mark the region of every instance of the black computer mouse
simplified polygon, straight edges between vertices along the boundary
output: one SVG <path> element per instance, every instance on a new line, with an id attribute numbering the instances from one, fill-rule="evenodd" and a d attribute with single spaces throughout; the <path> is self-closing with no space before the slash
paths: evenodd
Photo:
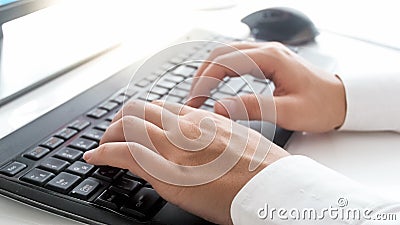
<path id="1" fill-rule="evenodd" d="M 277 41 L 291 45 L 300 45 L 314 40 L 319 33 L 313 22 L 303 13 L 295 9 L 283 7 L 276 7 L 272 8 L 269 8 L 252 13 L 242 19 L 241 21 L 249 26 L 252 35 L 257 39 L 269 41 Z"/>

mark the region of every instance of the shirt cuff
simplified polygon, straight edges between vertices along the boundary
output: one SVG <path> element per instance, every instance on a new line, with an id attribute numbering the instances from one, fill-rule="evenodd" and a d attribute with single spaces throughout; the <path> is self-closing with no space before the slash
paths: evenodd
<path id="1" fill-rule="evenodd" d="M 339 130 L 368 131 L 400 131 L 400 105 L 397 103 L 400 95 L 400 72 L 396 73 L 368 74 L 345 76 L 340 76 L 345 88 L 347 105 L 346 115 L 344 123 Z"/>
<path id="2" fill-rule="evenodd" d="M 304 156 L 289 156 L 278 160 L 261 171 L 248 182 L 237 194 L 231 204 L 231 216 L 232 220 L 235 225 L 253 224 L 255 225 L 262 224 L 297 224 L 351 224 L 351 220 L 341 220 L 332 218 L 323 210 L 331 208 L 368 210 L 377 211 L 390 205 L 388 201 L 374 194 L 359 184 L 328 168 Z M 318 217 L 325 215 L 322 219 L 311 220 L 295 214 L 298 212 L 303 213 L 309 209 L 313 209 Z"/>

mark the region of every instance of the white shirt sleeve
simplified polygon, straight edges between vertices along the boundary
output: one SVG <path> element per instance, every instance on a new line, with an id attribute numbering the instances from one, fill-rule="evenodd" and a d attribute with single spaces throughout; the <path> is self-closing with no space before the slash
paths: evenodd
<path id="1" fill-rule="evenodd" d="M 283 225 L 322 224 L 326 225 L 339 224 L 366 224 L 370 225 L 385 224 L 400 224 L 400 204 L 383 198 L 371 192 L 365 187 L 326 167 L 304 156 L 288 156 L 277 161 L 267 167 L 250 180 L 239 192 L 235 197 L 231 205 L 231 217 L 234 225 L 247 225 L 270 224 Z M 381 220 L 391 216 L 395 218 L 391 220 Z"/>
<path id="2" fill-rule="evenodd" d="M 340 77 L 344 84 L 346 95 L 347 107 L 345 120 L 340 130 L 369 131 L 400 131 L 400 104 L 399 100 L 400 96 L 400 72 L 395 73 L 366 74 L 355 76 L 342 76 Z"/>
<path id="3" fill-rule="evenodd" d="M 322 224 L 326 225 L 339 224 L 375 225 L 386 224 L 400 224 L 400 203 L 385 199 L 370 191 L 365 187 L 326 167 L 306 157 L 300 156 L 289 156 L 275 162 L 263 170 L 250 180 L 239 192 L 235 197 L 231 205 L 231 215 L 233 223 L 237 225 L 252 224 L 252 225 L 263 224 L 289 225 L 294 224 Z M 347 111 L 345 120 L 340 130 L 375 131 L 400 131 L 400 105 L 399 101 L 400 91 L 400 73 L 378 75 L 348 76 L 341 77 L 346 91 Z"/>

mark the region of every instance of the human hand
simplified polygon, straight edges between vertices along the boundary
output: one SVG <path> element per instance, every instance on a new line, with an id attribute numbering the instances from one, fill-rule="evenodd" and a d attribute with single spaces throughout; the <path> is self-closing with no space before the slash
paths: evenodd
<path id="1" fill-rule="evenodd" d="M 243 119 L 247 117 L 251 120 L 265 120 L 275 123 L 281 127 L 291 130 L 318 132 L 325 132 L 339 127 L 343 124 L 346 112 L 346 104 L 344 86 L 338 77 L 314 66 L 281 44 L 272 42 L 264 43 L 233 43 L 231 47 L 227 46 L 216 48 L 210 55 L 206 62 L 202 64 L 195 75 L 187 105 L 194 107 L 200 107 L 209 95 L 211 90 L 217 87 L 219 82 L 226 76 L 232 77 L 246 74 L 250 74 L 260 78 L 270 79 L 276 87 L 273 93 L 273 97 L 269 96 L 251 94 L 224 99 L 214 106 L 215 112 L 228 117 L 228 111 L 232 119 Z M 247 114 L 236 113 L 242 104 L 247 110 Z"/>
<path id="2" fill-rule="evenodd" d="M 89 163 L 97 165 L 108 165 L 126 169 L 148 181 L 161 196 L 168 201 L 192 213 L 218 224 L 231 224 L 230 207 L 233 199 L 241 188 L 254 176 L 261 170 L 275 161 L 290 154 L 264 138 L 261 134 L 234 122 L 220 115 L 183 105 L 158 101 L 151 103 L 135 100 L 127 103 L 117 114 L 101 140 L 99 147 L 84 154 L 84 159 Z"/>

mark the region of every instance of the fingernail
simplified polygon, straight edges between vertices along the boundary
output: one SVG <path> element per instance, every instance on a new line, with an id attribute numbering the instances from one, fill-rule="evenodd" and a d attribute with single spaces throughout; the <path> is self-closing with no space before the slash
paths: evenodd
<path id="1" fill-rule="evenodd" d="M 95 150 L 94 149 L 89 151 L 88 151 L 84 153 L 83 158 L 86 162 L 87 161 L 91 159 L 93 155 Z"/>

